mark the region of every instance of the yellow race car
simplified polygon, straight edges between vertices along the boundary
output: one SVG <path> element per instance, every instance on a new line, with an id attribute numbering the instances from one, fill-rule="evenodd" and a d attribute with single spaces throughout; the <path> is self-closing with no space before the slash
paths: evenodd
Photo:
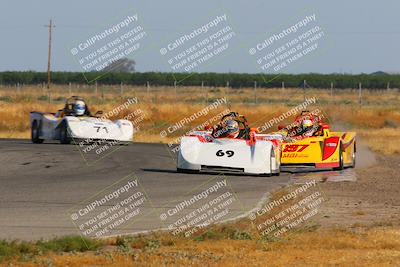
<path id="1" fill-rule="evenodd" d="M 354 168 L 356 163 L 356 132 L 331 132 L 328 124 L 317 123 L 317 130 L 310 136 L 301 135 L 292 137 L 284 138 L 281 147 L 281 166 L 305 167 L 310 166 L 315 168 L 340 170 L 346 167 Z"/>

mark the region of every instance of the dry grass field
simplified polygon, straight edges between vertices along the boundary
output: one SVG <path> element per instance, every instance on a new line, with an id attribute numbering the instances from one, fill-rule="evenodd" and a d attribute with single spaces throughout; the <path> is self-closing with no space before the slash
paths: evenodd
<path id="1" fill-rule="evenodd" d="M 140 238 L 112 241 L 100 251 L 79 253 L 54 253 L 37 257 L 33 260 L 28 259 L 8 261 L 6 266 L 69 266 L 73 267 L 84 266 L 380 266 L 398 266 L 400 262 L 400 232 L 395 230 L 369 229 L 355 232 L 337 229 L 314 232 L 300 231 L 294 234 L 288 239 L 276 240 L 272 242 L 223 238 L 222 236 L 211 235 L 202 241 L 186 239 L 171 241 L 166 236 L 153 236 L 149 239 Z"/>
<path id="2" fill-rule="evenodd" d="M 0 87 L 0 138 L 30 138 L 29 111 L 55 112 L 62 107 L 66 98 L 72 95 L 78 95 L 84 97 L 90 105 L 91 111 L 101 110 L 105 112 L 111 111 L 123 103 L 129 98 L 138 97 L 138 105 L 132 105 L 118 113 L 113 119 L 122 118 L 139 109 L 143 111 L 145 115 L 144 119 L 137 124 L 139 130 L 134 139 L 140 142 L 171 142 L 181 135 L 227 109 L 238 111 L 247 117 L 252 127 L 258 127 L 263 125 L 273 118 L 281 115 L 304 102 L 304 98 L 315 98 L 316 103 L 306 107 L 310 110 L 320 110 L 327 121 L 344 129 L 357 131 L 363 142 L 367 143 L 373 150 L 385 154 L 400 153 L 399 131 L 400 121 L 400 92 L 396 89 L 389 90 L 363 91 L 360 106 L 358 90 L 333 90 L 307 89 L 305 93 L 302 89 L 276 89 L 248 88 L 234 89 L 230 88 L 188 87 L 133 87 L 107 86 L 96 86 L 83 85 L 79 86 L 53 86 L 51 90 L 51 102 L 47 90 L 39 86 L 30 86 L 18 88 L 12 87 Z M 177 131 L 162 139 L 159 133 L 183 119 L 187 118 L 203 109 L 218 99 L 224 98 L 227 102 L 207 114 L 187 123 Z M 290 123 L 295 116 L 291 116 L 279 124 Z M 278 124 L 274 124 L 276 125 L 266 131 L 275 131 Z"/>

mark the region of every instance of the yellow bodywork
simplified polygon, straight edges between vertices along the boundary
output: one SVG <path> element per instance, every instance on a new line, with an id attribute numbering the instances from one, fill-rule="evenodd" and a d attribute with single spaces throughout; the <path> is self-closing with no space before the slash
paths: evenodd
<path id="1" fill-rule="evenodd" d="M 354 167 L 355 163 L 356 141 L 355 143 L 356 132 L 330 132 L 329 129 L 324 129 L 320 136 L 307 137 L 301 140 L 297 140 L 292 142 L 282 142 L 281 164 L 288 166 L 295 166 L 299 165 L 312 166 L 319 168 L 336 168 L 340 169 L 344 167 Z"/>

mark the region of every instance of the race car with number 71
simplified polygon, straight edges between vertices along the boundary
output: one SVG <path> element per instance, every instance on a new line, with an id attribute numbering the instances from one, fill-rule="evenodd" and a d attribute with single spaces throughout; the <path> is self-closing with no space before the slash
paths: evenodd
<path id="1" fill-rule="evenodd" d="M 128 120 L 121 120 L 112 121 L 106 118 L 101 118 L 102 112 L 98 111 L 95 115 L 91 115 L 88 106 L 82 98 L 74 96 L 67 100 L 64 108 L 55 113 L 30 112 L 31 138 L 33 143 L 43 143 L 44 140 L 58 140 L 63 144 L 68 144 L 72 142 L 93 143 L 101 140 L 110 141 L 117 141 L 121 144 L 130 143 L 132 140 L 134 132 L 133 124 Z"/>

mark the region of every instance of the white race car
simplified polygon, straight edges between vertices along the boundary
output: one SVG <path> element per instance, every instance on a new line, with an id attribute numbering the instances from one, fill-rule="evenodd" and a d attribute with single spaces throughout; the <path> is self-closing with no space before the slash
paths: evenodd
<path id="1" fill-rule="evenodd" d="M 113 121 L 100 117 L 101 112 L 97 112 L 96 116 L 92 116 L 83 100 L 83 99 L 74 96 L 67 100 L 64 109 L 60 110 L 56 113 L 30 112 L 31 136 L 32 143 L 43 143 L 44 140 L 58 140 L 63 144 L 67 144 L 73 141 L 77 142 L 82 141 L 89 143 L 101 140 L 116 141 L 123 143 L 128 143 L 132 141 L 134 130 L 132 122 L 128 120 L 119 120 Z M 85 109 L 82 114 L 78 115 L 76 114 L 74 105 L 77 101 L 84 103 Z"/>
<path id="2" fill-rule="evenodd" d="M 210 131 L 205 131 L 193 132 L 188 135 L 181 138 L 177 163 L 177 172 L 206 172 L 229 173 L 242 173 L 262 175 L 280 175 L 280 149 L 279 140 L 269 140 L 271 136 L 258 134 L 252 129 L 249 140 L 244 139 L 224 138 L 214 138 Z"/>

